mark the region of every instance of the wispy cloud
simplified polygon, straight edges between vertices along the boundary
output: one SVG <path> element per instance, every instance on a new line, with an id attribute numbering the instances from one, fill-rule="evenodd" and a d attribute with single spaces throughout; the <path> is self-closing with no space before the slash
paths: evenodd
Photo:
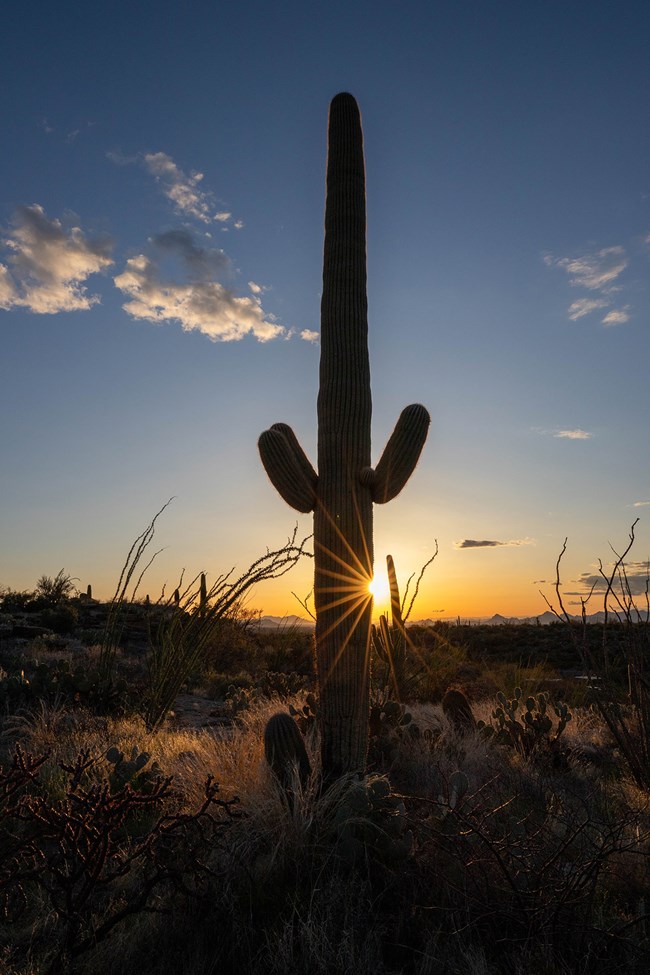
<path id="1" fill-rule="evenodd" d="M 535 544 L 535 540 L 531 538 L 524 538 L 505 541 L 495 540 L 484 540 L 466 539 L 454 543 L 455 549 L 469 549 L 482 548 L 505 547 L 516 547 L 526 545 L 531 545 Z"/>
<path id="2" fill-rule="evenodd" d="M 544 260 L 548 266 L 553 266 L 563 269 L 569 277 L 569 283 L 573 286 L 577 286 L 591 290 L 601 291 L 611 288 L 616 280 L 628 265 L 624 248 L 618 245 L 602 249 L 594 253 L 573 258 L 567 257 L 558 258 L 551 255 L 545 255 Z"/>
<path id="3" fill-rule="evenodd" d="M 216 278 L 229 268 L 230 262 L 222 250 L 202 248 L 188 231 L 172 231 L 151 239 L 151 251 L 148 255 L 140 254 L 128 260 L 125 270 L 114 278 L 115 286 L 131 299 L 122 306 L 131 317 L 159 323 L 178 321 L 185 331 L 199 331 L 214 341 L 235 341 L 252 334 L 260 343 L 284 336 L 287 330 L 263 310 L 258 290 L 249 296 L 237 296 Z M 161 251 L 176 258 L 186 278 L 183 282 L 163 278 L 159 257 Z"/>
<path id="4" fill-rule="evenodd" d="M 194 172 L 189 175 L 185 174 L 167 154 L 162 152 L 144 154 L 144 164 L 146 168 L 155 178 L 164 194 L 172 203 L 177 212 L 187 216 L 193 217 L 207 223 L 212 221 L 213 215 L 210 203 L 210 195 L 199 186 L 204 176 L 199 172 Z"/>
<path id="5" fill-rule="evenodd" d="M 576 429 L 565 429 L 556 431 L 551 435 L 555 438 L 561 438 L 573 440 L 587 440 L 592 438 L 593 434 L 578 428 Z"/>
<path id="6" fill-rule="evenodd" d="M 221 224 L 221 229 L 226 230 L 233 217 L 229 210 L 216 208 L 214 194 L 203 187 L 204 174 L 196 171 L 186 174 L 169 155 L 163 152 L 143 154 L 142 161 L 146 169 L 155 179 L 161 190 L 179 215 L 196 219 L 207 224 L 214 222 Z M 129 158 L 117 153 L 110 153 L 109 157 L 119 164 L 130 162 Z M 238 219 L 233 225 L 237 229 L 241 229 L 244 223 Z"/>
<path id="7" fill-rule="evenodd" d="M 629 310 L 631 306 L 627 305 L 618 310 L 612 310 L 606 314 L 602 320 L 603 325 L 608 326 L 612 326 L 627 323 L 630 318 Z"/>
<path id="8" fill-rule="evenodd" d="M 585 297 L 577 300 L 571 304 L 568 310 L 568 316 L 570 320 L 575 321 L 609 305 L 607 300 L 600 298 L 589 298 Z"/>
<path id="9" fill-rule="evenodd" d="M 576 321 L 599 310 L 610 307 L 613 303 L 613 296 L 622 290 L 618 280 L 623 271 L 629 266 L 625 250 L 622 246 L 617 245 L 576 257 L 556 257 L 550 254 L 545 255 L 543 259 L 547 266 L 561 269 L 567 274 L 570 286 L 581 288 L 598 294 L 580 298 L 570 304 L 567 314 L 570 320 Z M 604 316 L 601 323 L 606 326 L 622 324 L 629 320 L 629 304 L 619 309 L 613 309 Z"/>
<path id="10" fill-rule="evenodd" d="M 64 311 L 87 310 L 100 301 L 99 295 L 87 294 L 85 283 L 90 275 L 100 272 L 112 264 L 112 243 L 107 237 L 87 239 L 79 226 L 64 227 L 60 220 L 48 218 L 42 206 L 35 204 L 18 208 L 11 228 L 6 231 L 2 243 L 8 254 L 9 267 L 0 264 L 0 308 L 22 307 L 38 314 L 51 314 Z"/>
<path id="11" fill-rule="evenodd" d="M 643 501 L 638 501 L 634 502 L 634 507 L 641 507 L 650 505 L 650 500 L 641 500 Z"/>

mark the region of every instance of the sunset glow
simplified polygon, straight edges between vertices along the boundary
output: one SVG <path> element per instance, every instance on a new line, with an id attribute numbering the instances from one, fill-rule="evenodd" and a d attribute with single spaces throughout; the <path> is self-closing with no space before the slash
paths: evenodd
<path id="1" fill-rule="evenodd" d="M 8 112 L 0 198 L 0 395 L 6 418 L 1 438 L 0 585 L 26 590 L 63 568 L 103 599 L 113 594 L 129 546 L 169 497 L 176 498 L 156 527 L 159 554 L 142 583 L 154 599 L 186 573 L 240 571 L 297 530 L 305 539 L 313 530 L 313 515 L 295 515 L 269 486 L 255 443 L 270 422 L 288 422 L 316 468 L 327 111 L 333 95 L 348 89 L 361 107 L 367 176 L 368 340 L 373 394 L 371 463 L 376 464 L 404 405 L 422 402 L 432 417 L 428 440 L 410 482 L 392 503 L 374 507 L 373 545 L 379 571 L 388 552 L 394 555 L 401 590 L 439 544 L 439 556 L 426 574 L 411 619 L 543 614 L 558 554 L 568 535 L 563 574 L 569 604 L 576 609 L 600 557 L 606 564 L 640 512 L 634 556 L 642 561 L 650 549 L 650 455 L 647 450 L 646 364 L 650 350 L 650 223 L 647 4 L 523 4 L 505 0 L 495 17 L 490 5 L 422 4 L 411 19 L 399 4 L 349 4 L 344 24 L 325 7 L 305 13 L 305 4 L 216 6 L 197 0 L 190 16 L 182 5 L 166 4 L 154 18 L 142 5 L 124 5 L 125 31 L 110 5 L 87 5 L 64 17 L 56 4 L 10 19 L 2 33 Z M 298 601 L 314 588 L 314 560 L 306 558 L 287 576 L 254 589 L 248 605 L 272 616 L 304 615 Z M 362 580 L 332 580 L 331 598 L 356 614 Z M 388 602 L 385 580 L 373 582 L 375 610 Z"/>
<path id="2" fill-rule="evenodd" d="M 368 585 L 368 588 L 376 604 L 380 603 L 384 603 L 388 601 L 390 596 L 388 581 L 385 575 L 380 575 L 376 574 Z"/>

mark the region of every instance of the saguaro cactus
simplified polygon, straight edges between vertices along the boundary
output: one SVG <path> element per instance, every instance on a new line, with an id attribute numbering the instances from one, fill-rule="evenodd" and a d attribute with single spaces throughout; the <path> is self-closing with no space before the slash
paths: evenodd
<path id="1" fill-rule="evenodd" d="M 329 778 L 365 768 L 368 737 L 369 695 L 369 651 L 372 599 L 369 589 L 373 565 L 372 504 L 388 502 L 401 491 L 413 471 L 425 441 L 430 420 L 425 407 L 415 404 L 404 409 L 375 469 L 370 466 L 371 393 L 367 334 L 365 173 L 361 124 L 356 100 L 348 93 L 337 94 L 330 105 L 321 330 L 320 387 L 318 398 L 318 475 L 312 466 L 289 425 L 277 423 L 259 437 L 261 460 L 274 486 L 288 504 L 302 512 L 314 511 L 316 640 L 319 681 L 323 773 Z"/>

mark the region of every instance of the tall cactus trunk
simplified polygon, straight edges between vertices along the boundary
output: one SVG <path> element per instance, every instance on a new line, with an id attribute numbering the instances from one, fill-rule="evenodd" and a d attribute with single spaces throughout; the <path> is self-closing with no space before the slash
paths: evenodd
<path id="1" fill-rule="evenodd" d="M 417 462 L 428 432 L 429 416 L 425 408 L 417 404 L 404 409 L 375 470 L 371 465 L 371 399 L 367 331 L 365 178 L 362 134 L 358 107 L 351 94 L 337 94 L 330 106 L 321 331 L 320 387 L 318 399 L 318 476 L 288 425 L 278 422 L 259 437 L 261 460 L 273 484 L 287 503 L 302 512 L 314 511 L 316 638 L 319 683 L 323 775 L 328 779 L 365 769 L 368 738 L 370 637 L 372 599 L 369 589 L 373 568 L 372 504 L 390 501 L 404 487 Z"/>
<path id="2" fill-rule="evenodd" d="M 373 520 L 370 487 L 360 483 L 359 472 L 370 466 L 371 394 L 367 333 L 365 171 L 359 112 L 354 97 L 343 93 L 334 99 L 330 108 L 329 127 L 321 331 L 320 386 L 318 400 L 318 500 L 314 519 L 316 631 L 324 766 L 334 774 L 365 766 L 369 709 L 369 651 L 372 599 L 369 589 L 373 568 Z"/>

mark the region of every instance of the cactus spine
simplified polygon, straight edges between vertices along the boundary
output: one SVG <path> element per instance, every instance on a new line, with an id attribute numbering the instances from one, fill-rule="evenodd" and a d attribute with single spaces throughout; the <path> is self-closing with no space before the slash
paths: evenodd
<path id="1" fill-rule="evenodd" d="M 316 641 L 320 691 L 320 712 L 323 773 L 329 780 L 347 772 L 361 771 L 365 766 L 368 738 L 369 696 L 369 653 L 372 601 L 368 588 L 373 572 L 372 504 L 388 502 L 401 491 L 415 467 L 428 432 L 429 416 L 424 406 L 413 405 L 403 411 L 375 469 L 371 467 L 371 397 L 367 329 L 365 171 L 360 116 L 356 101 L 349 93 L 337 94 L 330 105 L 321 330 L 320 386 L 318 398 L 318 475 L 287 424 L 275 424 L 259 437 L 261 460 L 272 483 L 287 503 L 301 512 L 314 511 Z"/>

